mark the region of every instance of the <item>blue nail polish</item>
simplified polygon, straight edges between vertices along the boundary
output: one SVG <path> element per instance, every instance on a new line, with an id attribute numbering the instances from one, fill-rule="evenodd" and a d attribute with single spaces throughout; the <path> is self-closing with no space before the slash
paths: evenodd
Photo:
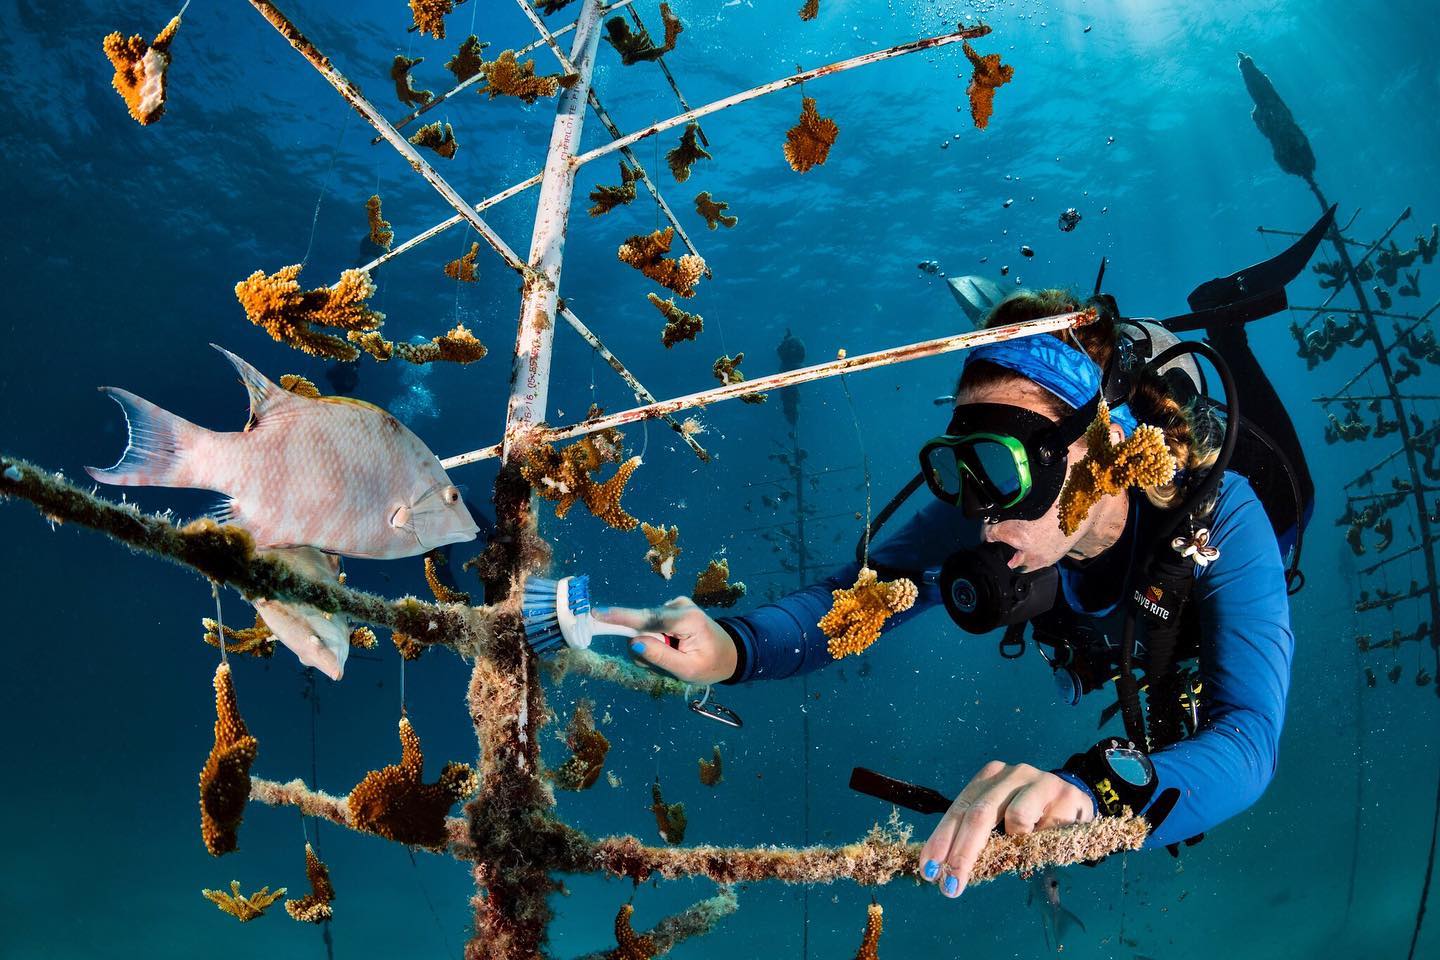
<path id="1" fill-rule="evenodd" d="M 923 874 L 926 880 L 934 880 L 938 872 L 938 864 L 932 860 L 927 860 L 923 868 Z"/>
<path id="2" fill-rule="evenodd" d="M 637 640 L 633 640 L 630 644 L 630 648 L 632 652 L 639 653 L 643 651 L 644 645 L 642 641 Z"/>
<path id="3" fill-rule="evenodd" d="M 958 892 L 958 881 L 956 877 L 952 875 L 947 878 L 944 884 L 944 889 L 947 896 L 956 896 Z"/>

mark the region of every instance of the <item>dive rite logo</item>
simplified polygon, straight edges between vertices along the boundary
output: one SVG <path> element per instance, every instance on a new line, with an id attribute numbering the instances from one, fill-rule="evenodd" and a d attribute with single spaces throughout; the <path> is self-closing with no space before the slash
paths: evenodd
<path id="1" fill-rule="evenodd" d="M 1163 589 L 1157 585 L 1151 585 L 1142 590 L 1136 590 L 1133 598 L 1142 610 L 1162 620 L 1168 620 L 1171 614 L 1170 610 L 1160 604 L 1163 597 Z"/>

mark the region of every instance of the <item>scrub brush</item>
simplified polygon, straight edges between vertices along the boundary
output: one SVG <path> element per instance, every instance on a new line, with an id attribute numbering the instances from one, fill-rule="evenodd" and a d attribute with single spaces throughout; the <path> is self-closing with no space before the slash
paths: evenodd
<path id="1" fill-rule="evenodd" d="M 526 579 L 522 609 L 527 643 L 536 655 L 549 655 L 563 646 L 587 650 L 593 637 L 599 635 L 634 637 L 640 632 L 636 629 L 595 619 L 592 614 L 588 575 L 578 575 L 557 580 L 535 577 Z M 674 646 L 674 640 L 666 636 L 667 642 Z"/>

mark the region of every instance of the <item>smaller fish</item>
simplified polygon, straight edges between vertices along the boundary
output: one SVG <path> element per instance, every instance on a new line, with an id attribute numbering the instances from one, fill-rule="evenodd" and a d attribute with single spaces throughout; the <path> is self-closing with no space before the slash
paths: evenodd
<path id="1" fill-rule="evenodd" d="M 1057 954 L 1064 950 L 1064 939 L 1072 927 L 1078 926 L 1081 931 L 1085 931 L 1084 924 L 1074 913 L 1062 906 L 1058 878 L 1054 869 L 1050 868 L 1038 873 L 1031 879 L 1026 903 L 1027 907 L 1037 906 L 1041 914 L 1042 931 L 1047 949 L 1053 949 Z"/>
<path id="2" fill-rule="evenodd" d="M 260 598 L 252 604 L 275 637 L 296 655 L 302 664 L 317 669 L 336 682 L 341 679 L 350 647 L 351 625 L 343 614 L 328 614 L 312 606 Z M 325 554 L 311 546 L 259 551 L 259 555 L 281 560 L 297 572 L 320 582 L 338 582 L 339 558 Z"/>

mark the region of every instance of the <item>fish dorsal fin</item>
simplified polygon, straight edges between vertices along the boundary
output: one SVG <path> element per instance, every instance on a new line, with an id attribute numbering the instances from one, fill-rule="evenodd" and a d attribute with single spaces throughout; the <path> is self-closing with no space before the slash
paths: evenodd
<path id="1" fill-rule="evenodd" d="M 224 348 L 212 343 L 213 347 L 223 354 L 235 368 L 249 396 L 251 414 L 245 430 L 253 430 L 269 417 L 273 419 L 275 410 L 300 398 L 271 381 L 245 360 Z"/>
<path id="2" fill-rule="evenodd" d="M 352 397 L 342 396 L 325 396 L 317 398 L 318 402 L 351 406 L 389 416 L 389 412 L 375 404 Z"/>

